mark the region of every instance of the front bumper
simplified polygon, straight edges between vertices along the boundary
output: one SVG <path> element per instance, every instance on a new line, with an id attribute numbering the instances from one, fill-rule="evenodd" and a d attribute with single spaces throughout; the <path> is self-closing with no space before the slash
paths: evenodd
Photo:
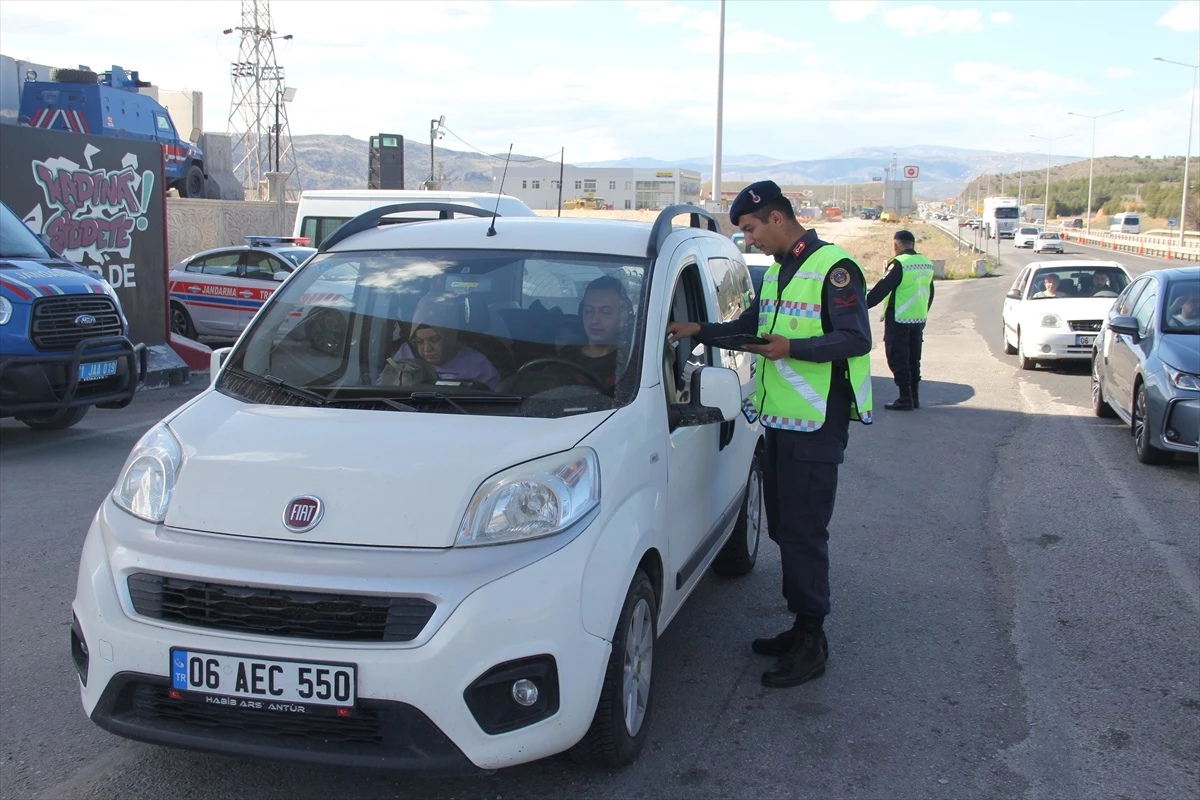
<path id="1" fill-rule="evenodd" d="M 1093 343 L 1099 333 L 1071 331 L 1060 328 L 1044 328 L 1033 326 L 1023 326 L 1021 343 L 1022 355 L 1029 358 L 1039 360 L 1058 360 L 1091 359 Z"/>
<path id="2" fill-rule="evenodd" d="M 1160 432 L 1160 446 L 1167 450 L 1184 453 L 1200 453 L 1200 397 L 1176 397 L 1168 399 Z"/>
<path id="3" fill-rule="evenodd" d="M 1038 246 L 1034 245 L 1034 252 L 1037 253 L 1053 252 L 1063 254 L 1063 247 L 1060 245 Z"/>
<path id="4" fill-rule="evenodd" d="M 129 405 L 144 380 L 147 369 L 147 350 L 143 343 L 134 344 L 125 336 L 106 336 L 80 341 L 70 353 L 49 353 L 0 359 L 0 417 L 49 412 L 60 412 L 80 406 L 97 406 L 105 408 L 119 408 Z M 117 362 L 115 375 L 91 381 L 80 381 L 80 364 L 113 361 Z"/>
<path id="5" fill-rule="evenodd" d="M 135 520 L 106 500 L 97 514 L 84 544 L 73 610 L 82 663 L 80 693 L 85 712 L 101 727 L 128 738 L 227 754 L 435 771 L 461 766 L 495 769 L 546 757 L 569 748 L 584 736 L 593 719 L 611 644 L 583 630 L 581 584 L 592 541 L 586 533 L 557 550 L 503 575 L 453 575 L 458 552 L 303 545 L 178 531 Z M 424 632 L 411 642 L 393 643 L 310 640 L 196 627 L 139 616 L 133 608 L 126 576 L 139 571 L 196 580 L 300 590 L 436 596 L 429 586 L 448 586 Z M 322 663 L 352 663 L 357 669 L 357 702 L 350 718 L 298 723 L 286 713 L 233 708 L 228 716 L 188 706 L 194 695 L 168 696 L 170 648 Z M 557 711 L 526 726 L 500 733 L 487 734 L 466 701 L 468 689 L 496 666 L 537 656 L 552 657 L 557 675 Z M 421 584 L 421 573 L 435 576 Z M 453 583 L 468 587 L 456 594 Z"/>

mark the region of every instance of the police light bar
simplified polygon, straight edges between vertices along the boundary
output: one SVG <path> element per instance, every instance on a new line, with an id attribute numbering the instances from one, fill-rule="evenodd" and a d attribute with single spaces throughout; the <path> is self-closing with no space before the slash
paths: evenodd
<path id="1" fill-rule="evenodd" d="M 293 244 L 303 246 L 311 244 L 311 237 L 292 237 L 270 236 L 247 236 L 246 239 L 249 245 L 254 246 L 277 244 Z"/>

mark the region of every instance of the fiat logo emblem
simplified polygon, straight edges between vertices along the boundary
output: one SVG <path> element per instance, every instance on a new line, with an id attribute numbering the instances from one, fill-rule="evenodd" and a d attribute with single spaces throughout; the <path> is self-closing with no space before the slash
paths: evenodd
<path id="1" fill-rule="evenodd" d="M 283 524 L 290 531 L 297 533 L 304 533 L 314 528 L 321 520 L 324 508 L 321 500 L 314 496 L 298 496 L 289 501 L 283 512 Z"/>
<path id="2" fill-rule="evenodd" d="M 95 317 L 89 314 L 81 314 L 74 319 L 75 325 L 82 327 L 90 327 L 95 325 L 97 321 Z"/>

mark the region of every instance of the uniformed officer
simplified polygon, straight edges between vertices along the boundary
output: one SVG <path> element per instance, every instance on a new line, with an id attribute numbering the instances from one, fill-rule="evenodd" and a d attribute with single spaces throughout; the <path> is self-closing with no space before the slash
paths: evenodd
<path id="1" fill-rule="evenodd" d="M 791 687 L 824 674 L 829 649 L 822 624 L 829 611 L 828 527 L 834 508 L 839 464 L 843 461 L 851 419 L 866 423 L 871 421 L 870 330 L 862 269 L 844 249 L 822 241 L 798 222 L 792 207 L 774 181 L 761 181 L 744 188 L 730 207 L 730 221 L 745 234 L 745 241 L 776 258 L 764 277 L 759 300 L 734 321 L 721 324 L 670 323 L 671 341 L 690 336 L 703 343 L 728 335 L 756 333 L 769 342 L 744 348 L 755 355 L 756 386 L 750 413 L 757 414 L 765 429 L 764 488 L 769 535 L 780 547 L 783 572 L 783 595 L 796 621 L 787 631 L 752 642 L 753 652 L 778 657 L 778 662 L 761 676 L 764 686 Z"/>
<path id="2" fill-rule="evenodd" d="M 868 294 L 867 305 L 872 308 L 886 299 L 884 338 L 886 359 L 899 390 L 899 398 L 883 407 L 890 410 L 908 410 L 919 409 L 920 362 L 925 324 L 934 295 L 932 261 L 915 251 L 915 239 L 911 231 L 899 230 L 893 236 L 894 258 L 889 261 L 884 275 Z"/>

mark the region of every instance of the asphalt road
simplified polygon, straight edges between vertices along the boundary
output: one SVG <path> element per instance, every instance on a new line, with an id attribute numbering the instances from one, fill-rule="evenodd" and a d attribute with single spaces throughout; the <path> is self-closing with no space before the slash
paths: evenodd
<path id="1" fill-rule="evenodd" d="M 39 435 L 9 420 L 0 422 L 0 792 L 4 798 L 383 798 L 831 797 L 835 798 L 1200 798 L 1200 481 L 1195 458 L 1159 468 L 1137 464 L 1126 429 L 1090 415 L 1086 369 L 1021 371 L 1000 349 L 999 311 L 1020 254 L 994 278 L 940 283 L 927 336 L 921 411 L 906 414 L 881 410 L 895 390 L 886 376 L 875 379 L 876 425 L 853 428 L 831 533 L 833 612 L 827 624 L 832 658 L 827 676 L 792 690 L 767 690 L 757 680 L 770 661 L 750 654 L 748 639 L 784 627 L 777 548 L 765 540 L 756 571 L 740 580 L 707 579 L 659 642 L 655 657 L 656 703 L 649 742 L 638 764 L 618 772 L 580 770 L 562 757 L 477 777 L 447 779 L 338 770 L 212 756 L 125 741 L 103 732 L 82 715 L 68 649 L 68 628 L 79 550 L 87 524 L 139 434 L 200 387 L 147 392 L 125 411 L 93 412 L 75 430 Z M 888 376 L 878 337 L 873 374 Z"/>

